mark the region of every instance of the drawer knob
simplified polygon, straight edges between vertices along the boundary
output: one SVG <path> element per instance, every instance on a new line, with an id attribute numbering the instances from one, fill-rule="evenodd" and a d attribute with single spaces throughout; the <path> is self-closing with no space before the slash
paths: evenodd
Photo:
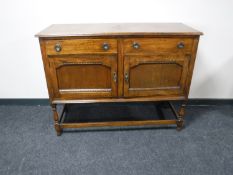
<path id="1" fill-rule="evenodd" d="M 56 44 L 54 47 L 54 48 L 56 52 L 60 52 L 62 49 L 61 45 L 60 44 Z"/>
<path id="2" fill-rule="evenodd" d="M 126 71 L 125 76 L 125 82 L 128 83 L 129 83 L 129 75 Z"/>
<path id="3" fill-rule="evenodd" d="M 182 49 L 186 46 L 183 44 L 185 43 L 181 42 L 179 44 L 178 42 L 177 48 Z"/>
<path id="4" fill-rule="evenodd" d="M 132 44 L 132 47 L 135 49 L 139 49 L 140 47 L 139 43 L 135 42 Z"/>
<path id="5" fill-rule="evenodd" d="M 108 43 L 103 43 L 102 47 L 104 51 L 105 49 L 106 51 L 109 50 L 110 47 Z"/>
<path id="6" fill-rule="evenodd" d="M 113 80 L 116 84 L 117 80 L 117 73 L 115 71 L 113 74 Z"/>

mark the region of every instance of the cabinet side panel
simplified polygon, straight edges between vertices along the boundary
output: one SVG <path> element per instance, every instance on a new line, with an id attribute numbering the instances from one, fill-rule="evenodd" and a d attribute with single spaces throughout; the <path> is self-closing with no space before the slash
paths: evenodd
<path id="1" fill-rule="evenodd" d="M 192 49 L 191 58 L 189 66 L 188 74 L 185 88 L 185 94 L 187 100 L 188 98 L 188 97 L 190 89 L 191 83 L 193 72 L 194 67 L 196 58 L 197 50 L 198 48 L 199 36 L 195 38 L 194 39 L 193 45 Z"/>
<path id="2" fill-rule="evenodd" d="M 49 62 L 47 58 L 46 49 L 45 40 L 41 38 L 39 38 L 40 47 L 41 51 L 42 58 L 44 69 L 47 85 L 49 96 L 49 97 L 51 103 L 54 97 L 54 94 L 51 81 L 51 75 L 49 65 L 50 67 Z"/>

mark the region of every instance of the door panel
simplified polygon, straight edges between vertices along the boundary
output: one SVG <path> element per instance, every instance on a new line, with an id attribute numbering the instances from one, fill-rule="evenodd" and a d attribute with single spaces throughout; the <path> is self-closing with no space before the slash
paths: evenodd
<path id="1" fill-rule="evenodd" d="M 182 72 L 182 66 L 178 64 L 164 63 L 152 63 L 150 64 L 142 64 L 131 68 L 130 73 L 130 87 L 133 88 L 152 88 L 171 87 L 175 87 L 179 86 L 179 83 Z M 149 76 L 144 76 L 146 75 L 151 75 Z"/>
<path id="2" fill-rule="evenodd" d="M 109 67 L 101 65 L 90 65 L 70 64 L 72 65 L 68 65 L 62 66 L 57 68 L 57 73 L 58 85 L 60 89 L 111 89 L 111 70 Z M 83 81 L 84 76 L 85 77 L 85 81 Z M 94 75 L 99 75 L 97 76 L 92 76 Z"/>
<path id="3" fill-rule="evenodd" d="M 54 82 L 55 86 L 53 88 L 55 92 L 55 96 L 58 98 L 77 98 L 100 97 L 113 97 L 117 96 L 117 76 L 116 78 L 117 72 L 117 60 L 116 56 L 95 56 L 81 56 L 69 58 L 70 57 L 62 58 L 51 58 L 50 62 L 52 69 L 52 74 L 54 78 Z"/>
<path id="4" fill-rule="evenodd" d="M 141 56 L 125 56 L 124 61 L 125 65 L 124 70 L 125 77 L 124 88 L 124 96 L 143 96 L 166 95 L 184 95 L 184 86 L 188 70 L 188 66 L 189 58 L 184 56 L 172 55 L 167 55 Z"/>

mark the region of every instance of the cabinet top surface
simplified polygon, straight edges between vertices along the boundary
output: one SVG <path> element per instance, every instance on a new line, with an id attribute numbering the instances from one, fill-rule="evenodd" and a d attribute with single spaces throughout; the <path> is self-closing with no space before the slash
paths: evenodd
<path id="1" fill-rule="evenodd" d="M 156 35 L 154 36 L 167 35 L 202 35 L 202 32 L 201 32 L 181 23 L 104 23 L 100 24 L 54 24 L 52 25 L 35 35 L 37 37 L 55 37 L 78 36 L 110 36 L 108 35 L 115 36 L 151 36 Z"/>

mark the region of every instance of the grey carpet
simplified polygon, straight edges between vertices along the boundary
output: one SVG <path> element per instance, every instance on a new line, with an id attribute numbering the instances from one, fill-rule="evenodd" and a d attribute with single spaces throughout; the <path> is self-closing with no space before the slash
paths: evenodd
<path id="1" fill-rule="evenodd" d="M 130 129 L 119 128 L 117 129 L 95 129 L 88 130 L 82 129 L 75 132 L 64 132 L 59 138 L 55 135 L 51 110 L 49 106 L 2 106 L 0 108 L 0 175 L 6 175 L 10 174 L 24 175 L 35 174 L 44 175 L 51 174 L 62 175 L 66 174 L 91 175 L 154 175 L 158 174 L 165 175 L 167 174 L 172 175 L 233 175 L 233 107 L 229 105 L 219 106 L 188 106 L 186 116 L 186 128 L 179 133 L 172 127 L 165 128 L 151 127 L 134 127 Z M 140 115 L 151 115 L 154 111 L 154 106 L 151 104 L 140 104 L 111 106 L 111 104 L 104 106 L 106 111 L 97 105 L 91 106 L 80 105 L 87 113 L 92 115 L 100 113 L 112 115 L 119 115 L 123 114 L 131 116 Z"/>

